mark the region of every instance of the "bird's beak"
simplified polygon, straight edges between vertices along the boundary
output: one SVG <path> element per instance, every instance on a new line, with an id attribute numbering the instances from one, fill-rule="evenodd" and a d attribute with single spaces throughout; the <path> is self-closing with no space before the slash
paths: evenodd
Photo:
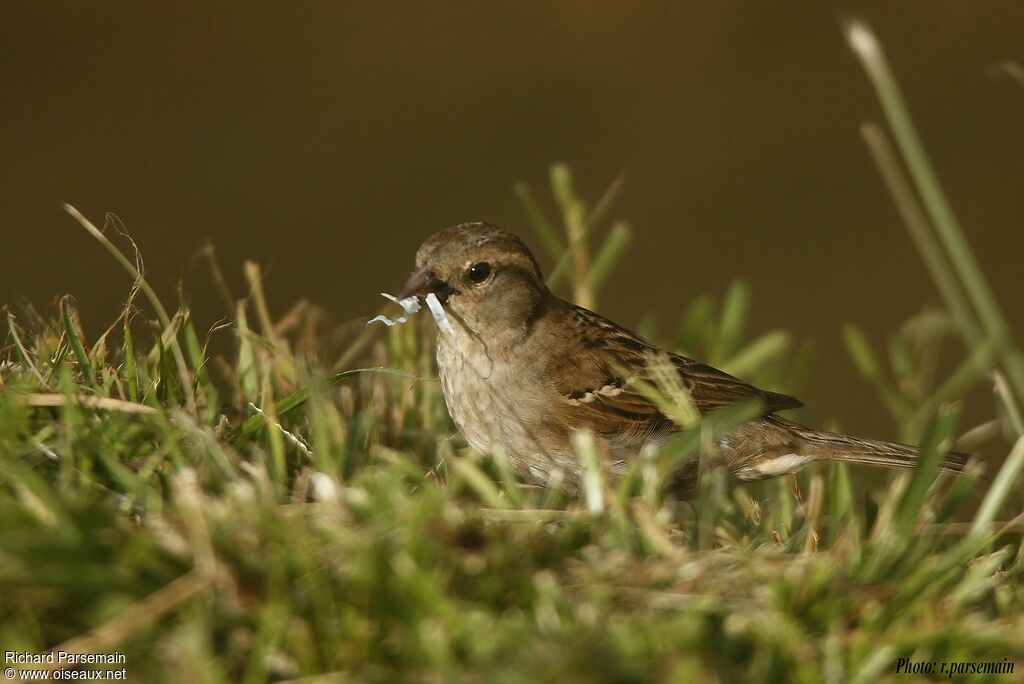
<path id="1" fill-rule="evenodd" d="M 448 285 L 434 274 L 428 267 L 423 267 L 413 272 L 407 281 L 398 299 L 404 299 L 411 296 L 424 296 L 431 293 L 435 293 L 443 302 L 448 290 Z"/>

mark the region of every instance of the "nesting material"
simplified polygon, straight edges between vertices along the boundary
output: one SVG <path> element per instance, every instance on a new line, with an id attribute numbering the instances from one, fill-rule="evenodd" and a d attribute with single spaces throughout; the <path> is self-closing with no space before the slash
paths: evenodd
<path id="1" fill-rule="evenodd" d="M 404 313 L 395 320 L 383 315 L 379 315 L 368 321 L 367 325 L 376 322 L 381 322 L 390 327 L 399 324 L 406 323 L 411 315 L 419 312 L 421 307 L 417 296 L 411 296 L 401 300 L 387 293 L 381 293 L 382 296 L 396 303 L 402 307 Z M 454 330 L 440 302 L 434 293 L 428 293 L 424 299 L 440 330 L 450 335 L 454 334 Z"/>
<path id="2" fill-rule="evenodd" d="M 384 297 L 400 305 L 405 313 L 395 320 L 383 315 L 379 315 L 368 321 L 367 325 L 376 322 L 381 322 L 390 327 L 399 324 L 407 322 L 409 316 L 418 312 L 421 308 L 417 296 L 411 296 L 400 300 L 396 297 L 387 293 L 379 293 Z"/>
<path id="3" fill-rule="evenodd" d="M 442 306 L 435 294 L 432 292 L 425 297 L 427 305 L 435 319 L 438 327 L 448 335 L 454 335 L 454 330 L 450 323 Z"/>

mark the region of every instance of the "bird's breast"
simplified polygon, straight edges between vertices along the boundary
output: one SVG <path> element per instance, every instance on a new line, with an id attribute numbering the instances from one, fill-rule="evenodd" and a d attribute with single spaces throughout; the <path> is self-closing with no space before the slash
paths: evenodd
<path id="1" fill-rule="evenodd" d="M 516 470 L 529 479 L 540 481 L 572 454 L 567 431 L 544 410 L 546 386 L 537 360 L 530 361 L 515 353 L 500 353 L 481 342 L 442 334 L 438 338 L 437 359 L 440 379 L 447 407 L 456 425 L 471 446 L 478 451 L 488 452 L 496 445 L 502 446 Z"/>

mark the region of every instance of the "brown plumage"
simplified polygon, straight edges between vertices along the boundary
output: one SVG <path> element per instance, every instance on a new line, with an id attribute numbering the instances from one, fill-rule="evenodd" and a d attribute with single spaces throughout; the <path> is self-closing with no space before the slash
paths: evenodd
<path id="1" fill-rule="evenodd" d="M 536 260 L 519 237 L 486 223 L 470 223 L 443 230 L 429 238 L 417 252 L 415 269 L 402 296 L 437 294 L 454 332 L 438 331 L 437 360 L 447 406 L 458 428 L 474 448 L 483 451 L 501 444 L 520 476 L 545 486 L 557 480 L 572 489 L 583 473 L 570 439 L 575 430 L 588 427 L 600 438 L 616 474 L 623 472 L 626 462 L 647 443 L 662 443 L 680 428 L 636 388 L 636 379 L 652 383 L 653 359 L 667 359 L 702 414 L 744 399 L 757 398 L 765 409 L 763 415 L 734 429 L 719 441 L 716 455 L 733 474 L 748 481 L 794 472 L 812 461 L 829 459 L 873 465 L 912 467 L 919 453 L 915 447 L 812 430 L 777 416 L 777 412 L 802 406 L 798 398 L 759 389 L 716 368 L 658 349 L 630 331 L 590 311 L 561 300 L 547 289 Z M 692 462 L 674 476 L 673 484 L 686 496 L 692 491 L 697 472 Z M 962 472 L 967 456 L 950 452 L 941 466 L 949 472 Z"/>

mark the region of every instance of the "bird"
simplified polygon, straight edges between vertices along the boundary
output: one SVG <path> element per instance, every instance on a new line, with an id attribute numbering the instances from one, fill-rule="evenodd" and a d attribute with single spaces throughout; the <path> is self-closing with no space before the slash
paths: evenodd
<path id="1" fill-rule="evenodd" d="M 446 405 L 456 427 L 471 447 L 483 454 L 500 447 L 520 478 L 534 484 L 577 491 L 585 472 L 574 445 L 574 434 L 589 429 L 603 453 L 612 477 L 621 477 L 646 444 L 662 445 L 682 428 L 642 387 L 655 385 L 659 366 L 685 388 L 701 416 L 744 400 L 760 403 L 761 413 L 718 438 L 710 463 L 726 467 L 738 480 L 751 481 L 792 474 L 812 462 L 826 460 L 904 468 L 913 467 L 921 453 L 913 446 L 811 429 L 777 414 L 804 405 L 795 397 L 758 388 L 710 365 L 661 349 L 631 331 L 594 312 L 561 299 L 548 288 L 537 261 L 523 240 L 498 226 L 484 222 L 470 222 L 443 229 L 426 239 L 416 253 L 415 266 L 399 297 L 435 298 L 447 322 L 439 327 L 436 345 L 437 368 Z M 666 486 L 683 499 L 695 495 L 701 467 L 691 458 L 668 476 Z M 940 464 L 943 472 L 962 473 L 968 455 L 949 451 Z"/>

